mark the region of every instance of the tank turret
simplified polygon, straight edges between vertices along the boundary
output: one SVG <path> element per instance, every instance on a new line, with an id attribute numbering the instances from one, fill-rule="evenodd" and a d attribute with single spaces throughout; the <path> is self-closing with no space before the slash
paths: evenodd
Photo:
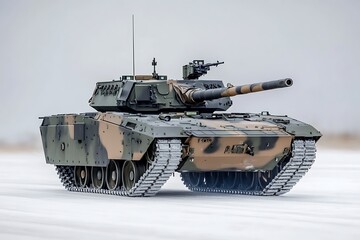
<path id="1" fill-rule="evenodd" d="M 152 63 L 155 72 L 151 75 L 144 75 L 130 76 L 124 76 L 119 80 L 107 82 L 98 82 L 94 92 L 89 102 L 90 106 L 101 112 L 112 111 L 147 113 L 194 111 L 204 112 L 225 111 L 232 105 L 231 96 L 292 86 L 293 81 L 290 78 L 260 83 L 251 84 L 239 86 L 231 86 L 225 87 L 221 80 L 198 80 L 197 78 L 207 73 L 211 66 L 216 66 L 224 63 L 218 61 L 215 63 L 206 63 L 202 60 L 195 60 L 191 63 L 183 67 L 184 80 L 168 80 L 166 76 L 161 76 L 156 73 L 155 68 L 156 62 L 154 58 Z"/>

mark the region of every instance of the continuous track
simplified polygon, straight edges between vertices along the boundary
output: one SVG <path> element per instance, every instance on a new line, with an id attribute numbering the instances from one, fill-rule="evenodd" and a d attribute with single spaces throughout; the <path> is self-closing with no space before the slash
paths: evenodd
<path id="1" fill-rule="evenodd" d="M 289 191 L 306 173 L 314 163 L 316 151 L 314 140 L 295 140 L 292 144 L 292 154 L 289 158 L 286 163 L 279 168 L 275 169 L 267 180 L 268 184 L 257 184 L 252 181 L 248 182 L 253 186 L 247 186 L 238 181 L 234 186 L 228 187 L 223 184 L 209 187 L 205 184 L 194 186 L 189 179 L 187 172 L 182 173 L 181 177 L 186 187 L 193 191 L 253 195 L 261 195 L 266 196 L 283 194 Z M 154 196 L 177 168 L 181 160 L 181 141 L 177 139 L 158 139 L 156 143 L 154 159 L 148 168 L 145 172 L 131 189 L 127 191 L 122 186 L 114 190 L 102 189 L 96 189 L 91 186 L 83 188 L 75 186 L 74 175 L 74 166 L 56 166 L 59 177 L 66 189 L 70 191 L 95 193 L 135 197 L 138 196 Z M 238 180 L 243 172 L 234 172 Z M 226 172 L 218 172 L 223 174 Z"/>
<path id="2" fill-rule="evenodd" d="M 119 187 L 115 190 L 101 189 L 96 189 L 92 187 L 76 187 L 74 179 L 74 166 L 56 166 L 59 177 L 65 188 L 70 191 L 95 193 L 115 195 L 135 197 L 140 196 L 152 196 L 156 194 L 177 168 L 181 160 L 181 141 L 177 139 L 158 139 L 155 144 L 156 144 L 155 150 L 154 159 L 145 172 L 130 190 L 125 190 L 124 187 Z"/>
<path id="3" fill-rule="evenodd" d="M 182 179 L 186 187 L 193 191 L 206 192 L 226 193 L 233 194 L 256 195 L 261 195 L 265 196 L 274 195 L 280 195 L 289 191 L 305 174 L 310 168 L 314 162 L 316 153 L 315 142 L 314 140 L 295 140 L 292 144 L 292 155 L 286 164 L 280 169 L 275 169 L 275 176 L 269 179 L 267 179 L 269 183 L 264 186 L 253 182 L 255 181 L 250 181 L 248 186 L 245 186 L 240 183 L 228 188 L 222 185 L 218 185 L 213 187 L 207 187 L 206 184 L 198 184 L 198 186 L 194 186 L 189 179 L 189 173 L 185 172 L 181 174 Z M 245 172 L 234 172 L 239 176 Z"/>

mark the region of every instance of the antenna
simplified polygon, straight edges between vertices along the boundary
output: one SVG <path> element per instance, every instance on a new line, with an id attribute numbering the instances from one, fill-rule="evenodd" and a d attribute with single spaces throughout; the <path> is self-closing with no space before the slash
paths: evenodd
<path id="1" fill-rule="evenodd" d="M 159 79 L 159 76 L 156 72 L 156 67 L 157 63 L 155 59 L 156 58 L 153 58 L 152 65 L 154 69 L 152 75 L 153 78 L 155 79 Z"/>
<path id="2" fill-rule="evenodd" d="M 135 81 L 135 49 L 134 34 L 134 14 L 132 14 L 132 56 L 133 60 L 132 64 L 133 66 L 132 65 L 133 69 L 133 78 Z"/>

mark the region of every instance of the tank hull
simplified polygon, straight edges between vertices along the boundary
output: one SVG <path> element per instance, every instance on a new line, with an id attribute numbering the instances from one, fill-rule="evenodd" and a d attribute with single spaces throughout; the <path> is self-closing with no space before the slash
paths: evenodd
<path id="1" fill-rule="evenodd" d="M 194 191 L 218 191 L 226 189 L 225 183 L 230 179 L 225 176 L 232 175 L 239 179 L 252 172 L 252 178 L 260 179 L 263 175 L 253 175 L 259 173 L 268 173 L 268 180 L 274 180 L 284 166 L 288 164 L 294 154 L 294 142 L 301 141 L 311 141 L 315 143 L 322 135 L 316 129 L 309 125 L 285 116 L 276 116 L 265 113 L 261 114 L 250 114 L 236 113 L 191 115 L 186 113 L 156 114 L 134 114 L 113 112 L 99 113 L 69 114 L 63 114 L 44 117 L 40 130 L 47 164 L 56 165 L 61 179 L 69 190 L 78 191 L 91 191 L 105 191 L 111 194 L 134 196 L 149 196 L 154 195 L 175 171 L 181 172 L 184 183 L 190 189 Z M 159 187 L 154 190 L 150 187 L 144 192 L 142 183 L 148 186 L 148 178 L 155 179 L 151 183 Z M 129 179 L 135 172 L 139 175 L 133 184 Z M 203 183 L 217 180 L 218 185 L 210 186 Z M 114 174 L 116 179 L 107 178 L 108 172 Z M 238 193 L 247 194 L 243 189 L 237 189 Z M 157 173 L 157 168 L 162 169 L 161 173 Z M 115 187 L 109 187 L 114 181 Z M 69 175 L 72 180 L 66 180 Z"/>

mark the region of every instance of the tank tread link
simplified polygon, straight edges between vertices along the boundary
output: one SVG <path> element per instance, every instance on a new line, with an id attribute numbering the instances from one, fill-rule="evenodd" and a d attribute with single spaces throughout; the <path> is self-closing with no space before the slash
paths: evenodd
<path id="1" fill-rule="evenodd" d="M 302 178 L 311 167 L 314 162 L 316 153 L 315 142 L 314 140 L 295 140 L 292 144 L 292 156 L 286 160 L 276 168 L 274 170 L 262 172 L 208 172 L 185 172 L 181 173 L 181 177 L 184 184 L 189 190 L 199 192 L 209 192 L 234 194 L 253 195 L 265 195 L 263 196 L 280 195 L 286 193 Z M 267 177 L 262 178 L 262 175 Z"/>
<path id="2" fill-rule="evenodd" d="M 73 166 L 55 166 L 60 179 L 66 189 L 70 191 L 95 193 L 115 195 L 132 197 L 147 196 L 154 196 L 159 191 L 162 186 L 174 172 L 177 168 L 181 159 L 181 141 L 176 139 L 157 139 L 155 146 L 155 151 L 153 160 L 146 171 L 134 185 L 130 190 L 126 190 L 124 186 L 111 190 L 103 188 L 95 188 L 93 184 L 89 183 L 82 187 L 76 185 L 74 175 L 75 170 Z"/>

